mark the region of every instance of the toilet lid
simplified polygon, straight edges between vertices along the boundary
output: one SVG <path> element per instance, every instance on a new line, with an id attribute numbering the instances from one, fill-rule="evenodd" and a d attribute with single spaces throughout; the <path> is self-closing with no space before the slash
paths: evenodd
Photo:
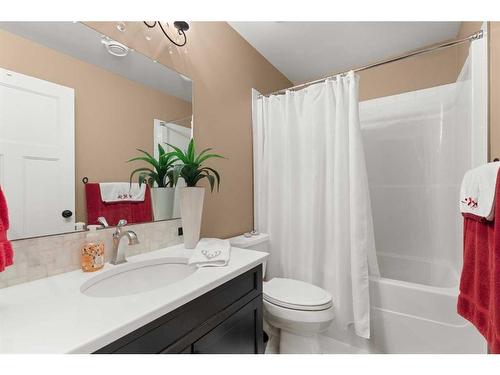
<path id="1" fill-rule="evenodd" d="M 315 311 L 329 309 L 332 305 L 332 296 L 326 291 L 314 285 L 297 280 L 282 278 L 274 278 L 268 282 L 265 282 L 263 288 L 263 296 L 264 300 L 279 306 L 292 309 L 300 310 Z"/>

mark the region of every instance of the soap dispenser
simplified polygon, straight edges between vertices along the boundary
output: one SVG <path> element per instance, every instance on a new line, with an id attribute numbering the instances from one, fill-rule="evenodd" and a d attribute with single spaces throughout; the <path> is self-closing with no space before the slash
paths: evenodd
<path id="1" fill-rule="evenodd" d="M 81 267 L 82 271 L 87 272 L 91 272 L 96 271 L 100 269 L 104 266 L 104 245 L 103 241 L 99 240 L 99 236 L 96 229 L 101 227 L 98 225 L 88 225 L 87 227 L 88 231 L 86 235 L 86 240 L 85 244 L 81 247 Z"/>

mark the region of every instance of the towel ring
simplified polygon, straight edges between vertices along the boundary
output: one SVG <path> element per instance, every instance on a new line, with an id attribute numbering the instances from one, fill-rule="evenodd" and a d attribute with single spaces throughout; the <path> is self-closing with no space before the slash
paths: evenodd
<path id="1" fill-rule="evenodd" d="M 87 184 L 89 180 L 88 177 L 87 178 L 86 176 L 82 178 L 82 182 L 85 184 Z"/>

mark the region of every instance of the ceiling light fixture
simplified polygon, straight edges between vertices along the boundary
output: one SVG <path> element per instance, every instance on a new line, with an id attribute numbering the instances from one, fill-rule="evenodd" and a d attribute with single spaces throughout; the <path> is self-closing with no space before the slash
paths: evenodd
<path id="1" fill-rule="evenodd" d="M 120 57 L 125 57 L 131 50 L 126 46 L 108 37 L 104 36 L 103 36 L 101 40 L 101 42 L 106 48 L 109 53 L 115 56 Z"/>
<path id="2" fill-rule="evenodd" d="M 174 21 L 173 26 L 177 29 L 177 33 L 182 36 L 183 36 L 183 42 L 181 43 L 176 42 L 173 38 L 169 36 L 164 27 L 161 23 L 160 21 L 153 21 L 151 22 L 143 21 L 146 26 L 151 29 L 158 25 L 161 30 L 167 39 L 175 45 L 179 47 L 185 46 L 187 42 L 187 38 L 185 32 L 189 29 L 189 25 L 187 22 L 183 21 Z M 168 23 L 167 26 L 168 28 Z"/>

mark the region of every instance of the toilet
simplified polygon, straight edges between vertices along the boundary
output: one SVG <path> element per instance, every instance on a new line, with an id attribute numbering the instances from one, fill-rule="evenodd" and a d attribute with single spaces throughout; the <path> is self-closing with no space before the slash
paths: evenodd
<path id="1" fill-rule="evenodd" d="M 270 325 L 271 331 L 271 343 L 275 334 L 279 334 L 279 353 L 321 353 L 317 334 L 327 329 L 330 325 L 334 318 L 334 313 L 332 297 L 329 292 L 309 283 L 297 280 L 285 278 L 274 278 L 263 282 L 263 299 L 265 324 Z M 269 253 L 269 236 L 265 234 L 258 234 L 250 237 L 242 235 L 230 239 L 231 245 L 235 247 L 260 251 Z M 263 267 L 264 281 L 266 272 L 266 263 Z"/>

